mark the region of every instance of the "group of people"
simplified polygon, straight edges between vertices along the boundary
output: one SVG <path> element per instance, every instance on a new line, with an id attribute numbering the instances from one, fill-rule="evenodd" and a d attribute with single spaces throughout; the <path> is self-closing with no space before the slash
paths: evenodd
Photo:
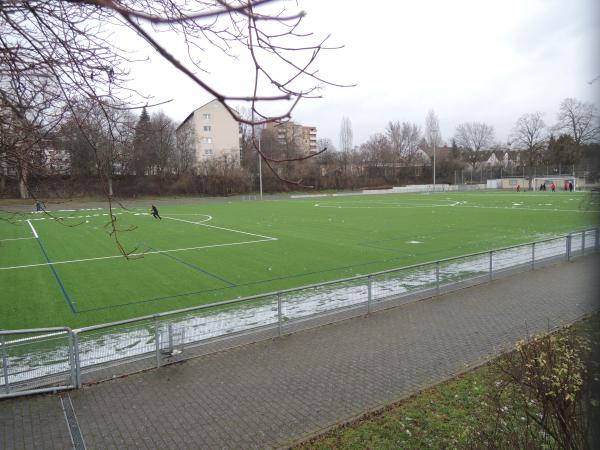
<path id="1" fill-rule="evenodd" d="M 573 192 L 574 188 L 574 186 L 572 182 L 567 180 L 565 180 L 563 190 Z M 552 182 L 549 187 L 552 192 L 556 192 L 556 183 Z M 540 185 L 539 190 L 542 191 L 547 191 L 547 188 L 546 183 L 544 183 Z M 521 187 L 520 184 L 517 184 L 516 189 L 517 193 L 521 191 Z"/>
<path id="2" fill-rule="evenodd" d="M 566 191 L 569 190 L 567 191 L 573 192 L 574 188 L 573 182 L 565 180 L 564 187 L 562 188 Z M 553 192 L 557 191 L 556 190 L 556 185 L 553 181 L 550 185 L 550 190 Z M 544 183 L 540 185 L 539 190 L 542 191 L 547 191 L 547 187 L 545 183 Z"/>

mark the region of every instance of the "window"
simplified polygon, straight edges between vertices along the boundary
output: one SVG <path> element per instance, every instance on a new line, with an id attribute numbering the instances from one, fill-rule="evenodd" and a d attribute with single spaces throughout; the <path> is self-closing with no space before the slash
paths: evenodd
<path id="1" fill-rule="evenodd" d="M 211 126 L 207 125 L 209 126 L 206 125 L 204 126 L 203 127 L 203 131 L 206 132 L 211 132 Z"/>
<path id="2" fill-rule="evenodd" d="M 213 152 L 212 149 L 206 149 L 204 152 L 205 155 L 207 156 L 211 156 Z"/>
<path id="3" fill-rule="evenodd" d="M 211 114 L 209 113 L 203 113 L 203 119 L 206 120 L 210 120 L 211 118 Z"/>
<path id="4" fill-rule="evenodd" d="M 201 140 L 202 143 L 205 144 L 212 144 L 212 138 L 208 137 L 203 137 Z"/>

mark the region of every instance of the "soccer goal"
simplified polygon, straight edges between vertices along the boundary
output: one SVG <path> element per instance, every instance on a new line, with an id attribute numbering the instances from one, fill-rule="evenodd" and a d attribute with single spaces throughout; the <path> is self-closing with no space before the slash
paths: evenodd
<path id="1" fill-rule="evenodd" d="M 562 176 L 555 176 L 537 177 L 533 179 L 533 186 L 536 191 L 539 190 L 544 185 L 549 192 L 551 184 L 555 184 L 556 191 L 569 191 L 572 184 L 572 190 L 575 191 L 577 187 L 576 181 L 576 177 L 572 176 Z"/>

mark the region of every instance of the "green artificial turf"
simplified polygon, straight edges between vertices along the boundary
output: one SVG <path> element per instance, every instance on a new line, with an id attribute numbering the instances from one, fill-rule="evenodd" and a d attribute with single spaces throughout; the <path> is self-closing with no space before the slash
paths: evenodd
<path id="1" fill-rule="evenodd" d="M 462 193 L 333 196 L 285 200 L 216 202 L 179 205 L 175 202 L 161 206 L 162 221 L 148 216 L 149 208 L 116 209 L 119 240 L 126 250 L 142 255 L 124 259 L 111 235 L 105 210 L 52 211 L 52 215 L 0 213 L 0 295 L 0 329 L 57 326 L 75 327 L 112 321 L 331 280 L 527 242 L 598 225 L 598 206 L 590 194 L 556 192 L 474 192 Z"/>

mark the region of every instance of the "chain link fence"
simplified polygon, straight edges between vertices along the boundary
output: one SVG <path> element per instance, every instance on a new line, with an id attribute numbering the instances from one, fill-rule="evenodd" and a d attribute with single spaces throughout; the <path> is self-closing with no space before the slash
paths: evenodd
<path id="1" fill-rule="evenodd" d="M 128 374 L 247 343 L 255 342 L 422 299 L 485 282 L 517 272 L 531 270 L 559 260 L 565 260 L 599 250 L 599 229 L 595 228 L 529 243 L 323 283 L 111 323 L 72 330 L 68 328 L 0 331 L 0 398 L 26 394 L 79 387 L 83 384 Z"/>

